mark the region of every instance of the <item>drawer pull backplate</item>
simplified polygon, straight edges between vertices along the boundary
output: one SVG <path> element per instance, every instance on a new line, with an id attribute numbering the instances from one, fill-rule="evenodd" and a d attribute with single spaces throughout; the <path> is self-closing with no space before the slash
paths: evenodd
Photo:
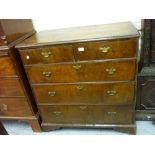
<path id="1" fill-rule="evenodd" d="M 54 97 L 56 94 L 56 92 L 48 92 L 48 94 L 50 97 Z"/>
<path id="2" fill-rule="evenodd" d="M 117 112 L 110 112 L 106 113 L 110 116 L 114 116 L 113 117 L 117 115 Z"/>
<path id="3" fill-rule="evenodd" d="M 111 48 L 112 47 L 100 47 L 99 50 L 103 53 L 108 53 Z"/>
<path id="4" fill-rule="evenodd" d="M 52 113 L 56 116 L 60 116 L 62 113 L 63 112 L 56 111 Z"/>
<path id="5" fill-rule="evenodd" d="M 113 75 L 116 71 L 116 69 L 115 68 L 112 68 L 104 70 L 110 75 Z"/>
<path id="6" fill-rule="evenodd" d="M 80 106 L 79 108 L 82 110 L 86 109 L 88 107 L 86 106 Z"/>
<path id="7" fill-rule="evenodd" d="M 6 104 L 2 104 L 1 106 L 0 104 L 0 111 L 7 111 L 8 108 Z"/>
<path id="8" fill-rule="evenodd" d="M 51 77 L 51 72 L 43 72 L 42 75 L 46 77 Z"/>
<path id="9" fill-rule="evenodd" d="M 117 94 L 117 91 L 113 90 L 108 90 L 107 93 L 109 96 L 113 96 Z"/>
<path id="10" fill-rule="evenodd" d="M 49 51 L 47 52 L 41 52 L 41 54 L 44 58 L 48 58 L 52 53 Z"/>

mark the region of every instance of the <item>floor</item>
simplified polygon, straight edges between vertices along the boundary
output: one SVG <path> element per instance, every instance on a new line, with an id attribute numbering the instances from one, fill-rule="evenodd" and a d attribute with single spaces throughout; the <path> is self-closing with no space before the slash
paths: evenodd
<path id="1" fill-rule="evenodd" d="M 33 132 L 29 124 L 25 123 L 19 123 L 15 121 L 4 121 L 3 123 L 9 135 L 126 135 L 126 134 L 114 131 L 110 129 L 66 129 L 62 129 L 50 132 L 46 132 L 38 133 Z M 137 135 L 155 135 L 155 125 L 151 124 L 153 123 L 149 121 L 138 121 L 136 122 L 137 126 Z"/>

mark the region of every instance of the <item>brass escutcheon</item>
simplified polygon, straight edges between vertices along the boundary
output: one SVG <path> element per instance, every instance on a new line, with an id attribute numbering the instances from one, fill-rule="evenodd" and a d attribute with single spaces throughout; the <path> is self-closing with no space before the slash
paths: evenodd
<path id="1" fill-rule="evenodd" d="M 76 88 L 79 90 L 81 90 L 85 87 L 81 85 L 80 85 L 76 85 Z"/>
<path id="2" fill-rule="evenodd" d="M 73 65 L 73 67 L 74 69 L 79 70 L 82 66 L 79 64 L 75 64 L 77 65 Z"/>

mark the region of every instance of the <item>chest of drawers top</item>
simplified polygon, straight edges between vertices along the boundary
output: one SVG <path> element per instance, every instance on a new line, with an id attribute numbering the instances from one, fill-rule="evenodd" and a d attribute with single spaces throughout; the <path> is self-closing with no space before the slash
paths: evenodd
<path id="1" fill-rule="evenodd" d="M 110 24 L 100 25 L 88 26 L 69 28 L 52 30 L 50 31 L 45 31 L 39 32 L 24 41 L 16 46 L 16 47 L 21 49 L 22 48 L 37 47 L 47 45 L 54 45 L 61 44 L 76 43 L 92 41 L 99 41 L 119 39 L 130 38 L 134 38 L 139 36 L 139 34 L 135 27 L 129 22 L 125 22 L 121 23 Z"/>

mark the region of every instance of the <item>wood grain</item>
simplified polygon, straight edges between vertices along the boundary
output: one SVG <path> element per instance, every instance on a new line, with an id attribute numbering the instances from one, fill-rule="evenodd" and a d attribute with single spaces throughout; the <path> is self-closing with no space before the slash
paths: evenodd
<path id="1" fill-rule="evenodd" d="M 24 65 L 27 76 L 33 90 L 33 93 L 37 101 L 38 107 L 43 120 L 42 127 L 48 129 L 57 129 L 61 127 L 100 127 L 113 128 L 120 131 L 127 132 L 132 134 L 136 132 L 134 118 L 135 108 L 135 99 L 137 67 L 137 58 L 138 40 L 139 34 L 135 27 L 130 22 L 120 23 L 102 25 L 70 28 L 41 32 L 37 33 L 20 44 L 16 46 L 18 49 Z"/>
<path id="2" fill-rule="evenodd" d="M 33 86 L 34 93 L 36 97 L 38 104 L 47 105 L 45 104 L 60 105 L 82 105 L 80 104 L 87 105 L 99 105 L 97 104 L 106 105 L 111 105 L 128 104 L 132 104 L 134 103 L 135 85 L 133 82 L 124 82 L 120 83 L 88 83 L 70 84 L 50 85 L 51 84 L 45 85 L 37 85 Z M 112 95 L 109 94 L 109 91 L 116 91 L 116 94 Z M 53 96 L 48 95 L 49 92 L 53 92 L 57 93 Z"/>
<path id="3" fill-rule="evenodd" d="M 124 80 L 126 81 L 135 79 L 136 66 L 136 62 L 135 60 L 121 61 L 117 60 L 119 61 L 100 62 L 96 62 L 76 63 L 51 65 L 33 66 L 29 66 L 25 67 L 29 77 L 31 83 L 54 83 L 73 82 L 78 82 L 105 81 L 119 81 Z M 108 69 L 113 69 L 117 70 L 113 73 L 115 74 L 109 74 L 106 70 Z M 49 77 L 45 77 L 42 72 L 48 73 L 46 72 L 50 72 L 51 75 Z M 81 66 L 80 69 L 75 69 L 74 66 Z"/>
<path id="4" fill-rule="evenodd" d="M 5 98 L 0 98 L 0 119 L 2 115 L 3 116 L 16 117 L 21 117 L 32 116 L 33 114 L 33 113 L 28 105 L 27 100 L 22 98 L 9 98 L 11 99 Z"/>
<path id="5" fill-rule="evenodd" d="M 0 78 L 0 87 L 1 85 L 0 90 L 0 97 L 23 97 L 25 96 L 21 86 L 18 78 L 14 79 L 16 78 L 11 79 L 7 78 Z"/>
<path id="6" fill-rule="evenodd" d="M 0 68 L 0 77 L 18 77 L 16 72 L 14 68 L 14 65 L 10 57 L 0 57 L 0 65 L 1 63 Z"/>
<path id="7" fill-rule="evenodd" d="M 38 111 L 36 104 L 35 106 L 35 101 L 30 90 L 28 81 L 26 80 L 26 76 L 19 56 L 16 55 L 18 55 L 16 51 L 15 46 L 16 45 L 25 39 L 29 37 L 35 33 L 35 31 L 33 27 L 32 20 L 28 19 L 0 19 L 0 65 L 1 63 L 0 70 L 0 86 L 1 84 L 0 91 L 0 119 L 3 120 L 3 119 L 10 120 L 19 120 L 29 122 L 34 130 L 35 131 L 40 131 L 41 130 L 40 126 L 40 122 L 38 121 L 38 117 L 36 117 L 36 115 Z"/>
<path id="8" fill-rule="evenodd" d="M 20 54 L 23 62 L 25 65 L 32 64 L 44 64 L 60 62 L 70 62 L 74 60 L 74 57 L 73 50 L 72 46 L 51 46 L 49 47 L 39 48 L 31 49 L 21 50 Z M 48 53 L 49 51 L 49 55 L 48 57 L 44 57 L 44 55 L 42 54 L 46 53 L 44 54 Z"/>
<path id="9" fill-rule="evenodd" d="M 51 63 L 68 62 L 78 61 L 91 60 L 101 60 L 110 59 L 123 58 L 127 58 L 136 57 L 137 49 L 136 45 L 138 41 L 137 39 L 125 39 L 121 40 L 103 41 L 97 42 L 93 42 L 81 43 L 63 46 L 64 45 L 44 47 L 20 50 L 20 54 L 24 64 L 26 65 L 37 64 L 47 64 Z M 110 48 L 107 52 L 103 52 L 101 49 L 104 48 Z M 46 53 L 50 52 L 49 53 L 48 57 L 44 57 L 43 55 L 44 51 Z M 84 49 L 82 50 L 84 51 L 79 51 L 80 48 Z"/>
<path id="10" fill-rule="evenodd" d="M 110 124 L 114 123 L 117 124 L 122 123 L 124 124 L 133 123 L 133 118 L 134 120 L 132 113 L 134 112 L 133 110 L 133 106 L 129 105 L 123 106 L 108 106 L 104 105 L 92 106 L 86 106 L 86 108 L 84 109 L 82 109 L 83 105 L 79 106 L 81 105 L 67 106 L 68 105 L 61 106 L 45 105 L 41 105 L 39 106 L 43 120 L 43 122 L 50 123 L 61 123 L 65 124 L 69 123 L 84 124 L 102 124 L 106 123 Z"/>
<path id="11" fill-rule="evenodd" d="M 133 39 L 125 39 L 119 40 L 121 39 L 116 40 L 95 42 L 79 43 L 74 45 L 75 56 L 75 60 L 77 61 L 90 60 L 100 60 L 111 59 L 128 58 L 135 57 L 137 52 L 137 44 L 138 40 L 134 38 L 135 39 L 131 38 Z M 78 48 L 82 48 L 80 47 L 84 48 L 84 50 L 83 52 L 79 52 Z M 106 50 L 108 51 L 102 51 L 103 48 L 110 48 Z"/>

